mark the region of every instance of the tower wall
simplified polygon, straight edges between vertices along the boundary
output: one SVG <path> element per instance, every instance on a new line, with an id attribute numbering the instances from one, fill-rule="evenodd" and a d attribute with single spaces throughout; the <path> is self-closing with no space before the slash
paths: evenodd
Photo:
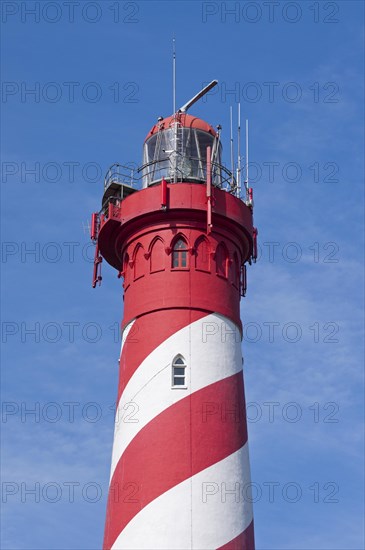
<path id="1" fill-rule="evenodd" d="M 213 228 L 207 235 L 207 208 L 206 185 L 182 183 L 169 185 L 167 204 L 161 209 L 161 185 L 151 187 L 130 196 L 120 204 L 110 205 L 107 218 L 102 221 L 98 241 L 101 253 L 123 275 L 124 297 L 123 334 L 111 474 L 104 544 L 105 549 L 147 549 L 156 550 L 224 548 L 254 550 L 253 526 L 241 349 L 241 326 L 239 311 L 242 266 L 252 254 L 252 212 L 241 200 L 219 189 L 214 189 Z M 174 363 L 178 357 L 183 361 L 184 382 L 180 387 L 176 383 Z"/>

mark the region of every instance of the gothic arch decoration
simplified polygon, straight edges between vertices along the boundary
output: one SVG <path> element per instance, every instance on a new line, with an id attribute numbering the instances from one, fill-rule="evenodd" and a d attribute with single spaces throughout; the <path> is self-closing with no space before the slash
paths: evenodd
<path id="1" fill-rule="evenodd" d="M 210 272 L 210 256 L 211 250 L 209 240 L 203 236 L 198 238 L 195 244 L 195 268 L 201 271 Z"/>
<path id="2" fill-rule="evenodd" d="M 183 234 L 178 234 L 173 240 L 171 246 L 171 265 L 172 269 L 185 269 L 189 268 L 189 253 L 188 242 L 186 238 Z"/>
<path id="3" fill-rule="evenodd" d="M 125 252 L 123 258 L 123 272 L 125 275 L 127 268 L 128 270 L 129 264 L 129 256 L 128 252 Z"/>
<path id="4" fill-rule="evenodd" d="M 133 257 L 134 279 L 135 280 L 140 278 L 144 276 L 145 272 L 145 262 L 144 249 L 141 243 L 138 243 L 135 248 L 134 250 Z"/>
<path id="5" fill-rule="evenodd" d="M 129 286 L 130 284 L 130 262 L 129 255 L 127 251 L 126 250 L 123 254 L 122 259 L 122 270 L 118 273 L 118 278 L 123 277 L 123 287 L 125 291 Z"/>
<path id="6" fill-rule="evenodd" d="M 220 242 L 216 249 L 215 255 L 216 267 L 216 271 L 217 275 L 227 278 L 229 258 L 228 249 L 224 242 Z"/>
<path id="7" fill-rule="evenodd" d="M 156 237 L 151 243 L 149 249 L 150 272 L 153 273 L 165 270 L 165 261 L 166 255 L 165 246 L 163 241 L 160 237 Z"/>
<path id="8" fill-rule="evenodd" d="M 127 251 L 125 251 L 123 256 L 122 271 L 121 275 L 126 279 L 127 274 L 128 272 L 128 268 L 130 267 L 129 263 L 130 263 L 129 255 Z"/>

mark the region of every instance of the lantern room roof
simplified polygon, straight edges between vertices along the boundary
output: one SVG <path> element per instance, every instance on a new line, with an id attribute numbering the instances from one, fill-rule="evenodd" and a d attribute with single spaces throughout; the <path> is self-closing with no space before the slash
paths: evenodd
<path id="1" fill-rule="evenodd" d="M 193 128 L 201 130 L 211 134 L 211 135 L 216 136 L 217 133 L 211 125 L 201 119 L 189 114 L 185 113 L 177 113 L 177 115 L 172 115 L 163 119 L 159 121 L 155 124 L 147 135 L 145 141 L 155 134 L 161 129 L 168 129 L 176 116 L 182 127 L 187 128 Z"/>

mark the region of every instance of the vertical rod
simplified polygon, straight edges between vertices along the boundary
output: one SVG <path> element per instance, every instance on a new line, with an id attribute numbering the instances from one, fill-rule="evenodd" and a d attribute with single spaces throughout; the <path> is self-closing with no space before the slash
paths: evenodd
<path id="1" fill-rule="evenodd" d="M 247 188 L 248 186 L 248 172 L 249 168 L 248 165 L 249 161 L 248 152 L 248 119 L 246 119 L 246 174 Z"/>
<path id="2" fill-rule="evenodd" d="M 240 197 L 241 193 L 241 135 L 240 137 L 241 131 L 241 108 L 240 103 L 239 101 L 238 108 L 238 130 L 237 135 L 238 133 L 237 140 L 238 159 L 237 174 L 237 196 Z"/>
<path id="3" fill-rule="evenodd" d="M 246 162 L 246 173 L 245 180 L 246 194 L 246 198 L 247 200 L 247 195 L 249 183 L 248 181 L 249 175 L 249 170 L 248 165 L 249 161 L 248 154 L 248 119 L 246 119 Z"/>
<path id="4" fill-rule="evenodd" d="M 177 112 L 176 111 L 176 48 L 175 37 L 173 37 L 173 113 Z"/>
<path id="5" fill-rule="evenodd" d="M 230 142 L 231 160 L 231 164 L 232 182 L 232 186 L 234 182 L 234 160 L 233 141 L 233 118 L 232 105 L 230 108 Z"/>
<path id="6" fill-rule="evenodd" d="M 176 44 L 175 37 L 173 37 L 173 112 L 176 116 Z M 174 183 L 178 182 L 177 181 L 177 119 L 175 115 L 174 120 L 174 168 L 173 166 L 174 173 L 173 178 L 174 176 Z"/>

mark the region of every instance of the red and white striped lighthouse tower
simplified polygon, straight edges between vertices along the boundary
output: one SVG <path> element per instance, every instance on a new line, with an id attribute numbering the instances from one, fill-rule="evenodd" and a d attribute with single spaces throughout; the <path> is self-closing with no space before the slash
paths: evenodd
<path id="1" fill-rule="evenodd" d="M 124 282 L 124 316 L 115 430 L 104 542 L 104 549 L 165 550 L 254 549 L 253 522 L 241 347 L 240 299 L 246 288 L 245 264 L 255 257 L 255 231 L 252 219 L 252 192 L 244 187 L 243 200 L 235 178 L 221 164 L 220 128 L 217 132 L 207 123 L 185 112 L 204 91 L 169 118 L 159 119 L 145 139 L 143 165 L 140 170 L 143 188 L 137 189 L 133 175 L 128 181 L 123 167 L 116 165 L 107 173 L 101 213 L 93 214 L 91 235 L 96 244 L 96 252 L 93 285 L 101 280 L 99 270 L 102 258 L 117 269 Z"/>

